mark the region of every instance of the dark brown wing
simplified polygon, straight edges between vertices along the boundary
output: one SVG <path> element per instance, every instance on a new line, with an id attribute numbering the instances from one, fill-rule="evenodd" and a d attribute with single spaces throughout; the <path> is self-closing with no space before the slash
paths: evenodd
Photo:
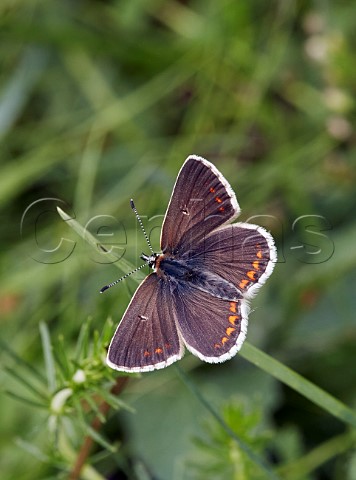
<path id="1" fill-rule="evenodd" d="M 228 301 L 215 297 L 203 291 L 194 288 L 185 283 L 178 286 L 174 294 L 174 300 L 178 314 L 178 324 L 181 335 L 188 349 L 195 355 L 206 362 L 215 363 L 222 362 L 234 356 L 241 347 L 246 336 L 248 316 L 248 305 L 246 300 Z"/>
<path id="2" fill-rule="evenodd" d="M 262 227 L 246 223 L 237 223 L 219 228 L 204 239 L 190 251 L 184 255 L 185 260 L 197 269 L 210 271 L 217 274 L 237 287 L 243 295 L 249 299 L 271 274 L 277 259 L 276 250 L 272 236 Z"/>
<path id="3" fill-rule="evenodd" d="M 176 314 L 167 282 L 160 280 L 156 274 L 152 272 L 142 283 L 136 291 L 110 343 L 107 358 L 108 365 L 114 369 L 127 372 L 143 372 L 166 367 L 182 357 L 184 348 L 179 337 L 176 325 Z"/>
<path id="4" fill-rule="evenodd" d="M 240 212 L 236 197 L 230 185 L 214 165 L 201 157 L 192 155 L 187 158 L 178 175 L 163 223 L 161 237 L 161 246 L 162 252 L 176 254 L 190 249 L 195 244 L 216 228 L 236 218 Z"/>

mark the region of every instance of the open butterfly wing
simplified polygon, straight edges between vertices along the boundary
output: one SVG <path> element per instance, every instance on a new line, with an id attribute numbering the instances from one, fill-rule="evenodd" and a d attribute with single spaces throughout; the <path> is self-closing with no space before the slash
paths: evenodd
<path id="1" fill-rule="evenodd" d="M 119 371 L 132 372 L 143 372 L 166 367 L 181 358 L 184 352 L 184 348 L 181 342 L 176 325 L 176 314 L 167 282 L 161 281 L 156 274 L 152 272 L 142 283 L 136 291 L 113 337 L 108 350 L 107 362 L 110 367 Z"/>
<path id="2" fill-rule="evenodd" d="M 176 308 L 180 313 L 178 320 L 178 324 L 181 335 L 187 347 L 190 351 L 201 359 L 207 362 L 214 363 L 222 362 L 234 356 L 241 347 L 246 335 L 247 328 L 248 308 L 247 300 L 229 301 L 220 299 L 200 290 L 184 285 L 180 285 L 176 290 L 174 294 L 174 301 Z"/>
<path id="3" fill-rule="evenodd" d="M 237 287 L 243 295 L 249 299 L 271 274 L 277 259 L 276 250 L 272 236 L 263 228 L 252 224 L 237 223 L 219 228 L 206 237 L 191 250 L 187 254 L 187 260 L 189 264 L 200 270 L 207 270 L 217 274 Z"/>
<path id="4" fill-rule="evenodd" d="M 178 175 L 163 223 L 161 237 L 161 248 L 163 253 L 179 254 L 189 249 L 214 229 L 236 218 L 240 212 L 236 197 L 231 187 L 215 166 L 203 158 L 192 155 L 187 158 Z"/>

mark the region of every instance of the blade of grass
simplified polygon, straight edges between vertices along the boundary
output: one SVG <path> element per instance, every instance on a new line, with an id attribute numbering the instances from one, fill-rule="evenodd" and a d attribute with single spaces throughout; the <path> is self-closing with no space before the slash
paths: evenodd
<path id="1" fill-rule="evenodd" d="M 94 330 L 92 337 L 93 337 L 92 341 L 93 345 L 93 352 L 94 356 L 98 356 L 102 351 L 102 347 L 103 348 L 101 341 L 100 343 L 100 333 L 96 330 Z"/>
<path id="2" fill-rule="evenodd" d="M 52 351 L 52 347 L 51 343 L 50 336 L 47 326 L 44 322 L 40 322 L 40 332 L 42 343 L 46 372 L 49 391 L 52 393 L 56 390 L 57 386 L 54 359 Z"/>
<path id="3" fill-rule="evenodd" d="M 46 383 L 46 379 L 41 372 L 40 372 L 36 369 L 31 364 L 27 362 L 22 358 L 17 355 L 13 350 L 9 348 L 7 344 L 1 340 L 0 339 L 0 344 L 1 348 L 5 351 L 7 355 L 13 359 L 16 363 L 18 365 L 20 365 L 30 372 L 30 373 L 35 375 L 40 381 L 40 382 L 44 384 Z"/>
<path id="4" fill-rule="evenodd" d="M 24 450 L 32 456 L 36 458 L 40 461 L 46 463 L 50 463 L 51 459 L 50 456 L 49 456 L 44 453 L 37 447 L 31 443 L 28 442 L 20 438 L 15 438 L 15 442 L 20 448 Z"/>
<path id="5" fill-rule="evenodd" d="M 107 345 L 111 339 L 112 335 L 113 327 L 114 324 L 111 317 L 108 317 L 104 324 L 104 325 L 101 332 L 100 343 L 103 345 Z"/>
<path id="6" fill-rule="evenodd" d="M 75 357 L 76 362 L 79 362 L 81 359 L 86 358 L 88 352 L 90 335 L 90 320 L 87 320 L 82 326 L 80 330 L 76 346 Z"/>
<path id="7" fill-rule="evenodd" d="M 351 431 L 334 437 L 318 446 L 301 458 L 290 462 L 278 468 L 278 473 L 286 480 L 296 480 L 307 477 L 312 472 L 322 465 L 329 461 L 334 457 L 349 451 L 355 444 L 355 432 Z"/>
<path id="8" fill-rule="evenodd" d="M 31 382 L 20 373 L 18 372 L 14 369 L 9 367 L 5 367 L 4 370 L 15 379 L 22 385 L 25 387 L 31 392 L 41 399 L 45 396 L 45 392 L 42 392 L 35 387 Z"/>
<path id="9" fill-rule="evenodd" d="M 1 93 L 0 102 L 0 136 L 2 139 L 14 124 L 22 112 L 31 94 L 33 89 L 43 72 L 50 57 L 49 52 L 42 48 L 36 47 L 28 47 L 24 52 L 16 69 L 9 80 L 7 84 Z"/>
<path id="10" fill-rule="evenodd" d="M 356 427 L 356 413 L 334 397 L 300 375 L 273 358 L 247 342 L 245 342 L 240 354 L 244 358 L 259 368 L 265 371 L 293 389 L 332 415 L 351 426 Z"/>
<path id="11" fill-rule="evenodd" d="M 68 215 L 59 207 L 57 207 L 57 210 L 62 219 L 80 236 L 88 243 L 97 251 L 101 251 L 105 256 L 109 260 L 113 262 L 117 268 L 119 268 L 123 273 L 134 270 L 134 265 L 123 258 L 122 257 L 118 263 L 118 257 L 114 254 L 108 251 L 105 246 L 101 245 L 94 236 L 83 227 L 79 222 L 72 218 Z M 142 280 L 144 276 L 138 272 L 134 277 L 138 282 Z"/>
<path id="12" fill-rule="evenodd" d="M 22 396 L 10 391 L 4 390 L 3 392 L 7 395 L 11 397 L 16 400 L 26 404 L 37 408 L 41 408 L 47 410 L 48 410 L 48 406 L 49 405 L 38 402 L 37 402 L 31 399 L 25 398 L 27 397 Z"/>
<path id="13" fill-rule="evenodd" d="M 73 368 L 67 357 L 67 352 L 65 346 L 65 341 L 63 335 L 59 335 L 57 340 L 56 347 L 53 353 L 56 361 L 56 363 L 59 367 L 62 374 L 64 380 L 68 379 L 73 373 Z"/>

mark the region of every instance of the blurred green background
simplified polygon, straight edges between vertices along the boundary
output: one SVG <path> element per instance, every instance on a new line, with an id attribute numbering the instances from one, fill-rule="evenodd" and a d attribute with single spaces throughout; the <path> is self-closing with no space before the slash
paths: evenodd
<path id="1" fill-rule="evenodd" d="M 354 6 L 352 2 L 303 1 L 125 0 L 2 0 L 0 6 L 0 131 L 1 285 L 0 298 L 2 389 L 26 397 L 25 382 L 16 380 L 19 358 L 44 372 L 43 337 L 41 342 L 39 323 L 46 322 L 54 345 L 60 337 L 65 355 L 72 356 L 81 326 L 91 317 L 91 328 L 101 332 L 109 314 L 112 318 L 111 333 L 120 319 L 138 282 L 133 278 L 101 296 L 98 289 L 123 274 L 76 235 L 54 211 L 57 204 L 94 233 L 108 234 L 100 239 L 125 245 L 124 259 L 138 266 L 137 254 L 147 250 L 128 202 L 132 196 L 147 228 L 160 226 L 179 167 L 191 152 L 212 161 L 231 183 L 242 209 L 241 221 L 257 215 L 254 221 L 270 229 L 278 246 L 279 264 L 253 303 L 247 340 L 354 408 L 356 397 L 356 299 L 355 90 L 356 86 Z M 245 461 L 199 400 L 184 384 L 173 367 L 131 380 L 121 397 L 135 412 L 113 412 L 102 431 L 109 442 L 119 442 L 118 453 L 110 454 L 102 447 L 94 447 L 96 474 L 88 472 L 81 478 L 140 479 L 233 479 L 266 478 Z M 279 470 L 280 478 L 356 480 L 356 458 L 346 425 L 237 355 L 226 364 L 210 367 L 187 355 L 179 365 L 202 394 L 250 446 Z M 0 396 L 1 426 L 1 479 L 67 478 L 70 462 L 59 445 L 48 441 L 48 412 L 4 394 Z M 159 228 L 152 230 L 153 249 L 159 250 Z M 78 452 L 83 439 L 77 432 L 72 447 Z M 65 255 L 56 256 L 56 248 L 62 237 Z M 19 357 L 4 352 L 7 344 Z"/>

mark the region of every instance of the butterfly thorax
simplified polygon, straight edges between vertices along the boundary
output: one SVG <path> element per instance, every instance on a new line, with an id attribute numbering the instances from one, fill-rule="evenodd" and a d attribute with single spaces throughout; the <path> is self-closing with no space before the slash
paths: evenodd
<path id="1" fill-rule="evenodd" d="M 206 292 L 216 297 L 227 300 L 234 301 L 242 298 L 241 292 L 231 283 L 220 276 L 209 271 L 195 266 L 193 261 L 178 259 L 166 254 L 155 254 L 147 258 L 147 262 L 155 271 L 158 276 L 161 280 L 170 282 L 173 289 L 184 286 L 198 289 Z"/>

